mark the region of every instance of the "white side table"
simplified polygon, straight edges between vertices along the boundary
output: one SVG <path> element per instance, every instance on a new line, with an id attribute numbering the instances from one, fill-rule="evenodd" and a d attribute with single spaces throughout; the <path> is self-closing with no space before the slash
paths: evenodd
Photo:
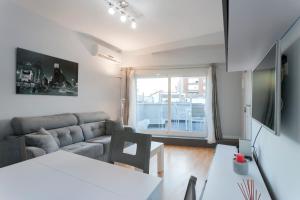
<path id="1" fill-rule="evenodd" d="M 151 158 L 156 155 L 157 155 L 157 166 L 158 172 L 163 172 L 164 170 L 164 144 L 159 142 L 151 142 L 151 147 L 150 158 Z M 134 144 L 124 149 L 124 153 L 131 154 L 135 154 L 136 152 L 137 147 L 136 144 Z"/>

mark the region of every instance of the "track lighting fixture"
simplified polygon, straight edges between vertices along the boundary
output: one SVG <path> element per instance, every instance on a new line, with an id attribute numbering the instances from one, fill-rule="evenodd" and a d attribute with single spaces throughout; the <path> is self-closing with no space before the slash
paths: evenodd
<path id="1" fill-rule="evenodd" d="M 130 11 L 130 7 L 128 10 L 129 4 L 126 0 L 105 0 L 108 4 L 108 13 L 111 15 L 115 15 L 116 13 L 120 13 L 120 20 L 122 23 L 126 23 L 128 19 L 129 21 L 130 19 L 130 25 L 132 29 L 136 29 L 137 28 L 137 24 L 135 18 Z"/>

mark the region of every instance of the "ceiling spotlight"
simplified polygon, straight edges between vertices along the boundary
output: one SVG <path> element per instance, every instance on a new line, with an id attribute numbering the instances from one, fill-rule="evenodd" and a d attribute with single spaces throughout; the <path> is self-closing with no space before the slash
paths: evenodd
<path id="1" fill-rule="evenodd" d="M 123 13 L 122 12 L 120 19 L 122 23 L 125 23 L 127 20 L 127 16 Z"/>
<path id="2" fill-rule="evenodd" d="M 137 25 L 135 21 L 136 20 L 132 20 L 131 24 L 131 28 L 134 29 L 136 29 Z"/>
<path id="3" fill-rule="evenodd" d="M 132 29 L 136 29 L 137 28 L 137 24 L 134 17 L 132 16 L 131 9 L 127 9 L 129 6 L 128 0 L 105 0 L 107 4 L 107 12 L 111 15 L 120 14 L 120 20 L 122 23 L 126 23 L 128 20 Z"/>
<path id="4" fill-rule="evenodd" d="M 110 15 L 114 15 L 115 14 L 115 10 L 111 5 L 108 10 L 108 12 Z"/>
<path id="5" fill-rule="evenodd" d="M 124 8 L 128 7 L 129 3 L 127 1 L 123 0 L 120 1 L 120 5 L 123 9 Z"/>

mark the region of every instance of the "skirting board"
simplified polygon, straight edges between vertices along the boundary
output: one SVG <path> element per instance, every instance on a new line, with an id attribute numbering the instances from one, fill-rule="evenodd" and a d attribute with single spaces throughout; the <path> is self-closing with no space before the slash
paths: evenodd
<path id="1" fill-rule="evenodd" d="M 217 145 L 215 144 L 209 144 L 205 138 L 201 138 L 183 137 L 178 137 L 162 136 L 156 136 L 158 135 L 152 136 L 152 138 L 153 141 L 161 142 L 165 144 L 172 145 L 184 146 L 201 147 L 209 147 L 213 148 Z M 238 146 L 238 140 L 236 139 L 224 139 L 220 141 L 219 140 L 217 144 L 224 144 L 229 145 Z"/>

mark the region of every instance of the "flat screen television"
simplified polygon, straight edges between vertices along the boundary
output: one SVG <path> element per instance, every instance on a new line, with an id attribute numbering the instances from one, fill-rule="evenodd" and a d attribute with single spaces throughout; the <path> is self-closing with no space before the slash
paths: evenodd
<path id="1" fill-rule="evenodd" d="M 280 41 L 281 65 L 281 97 L 282 101 L 281 110 L 281 122 L 280 131 L 285 134 L 286 134 L 292 139 L 300 143 L 300 108 L 300 45 L 300 17 L 297 20 Z"/>
<path id="2" fill-rule="evenodd" d="M 277 106 L 278 102 L 278 98 L 280 90 L 277 83 L 278 79 L 277 77 L 280 77 L 279 72 L 277 65 L 278 61 L 278 46 L 276 42 L 268 52 L 264 58 L 259 64 L 253 72 L 252 91 L 252 117 L 261 123 L 265 126 L 272 130 L 277 134 L 278 132 L 280 121 L 279 119 L 280 115 L 279 106 Z"/>

